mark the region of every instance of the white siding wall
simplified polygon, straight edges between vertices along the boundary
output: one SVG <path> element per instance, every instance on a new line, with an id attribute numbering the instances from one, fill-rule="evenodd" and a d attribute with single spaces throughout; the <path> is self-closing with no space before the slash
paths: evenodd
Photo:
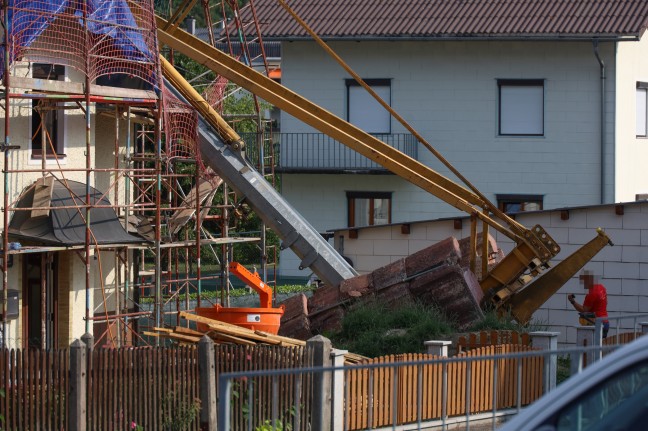
<path id="1" fill-rule="evenodd" d="M 648 313 L 648 202 L 624 204 L 624 215 L 616 215 L 614 205 L 607 205 L 569 209 L 569 220 L 561 220 L 560 211 L 544 211 L 517 215 L 516 220 L 528 227 L 540 223 L 561 247 L 561 251 L 552 264 L 554 265 L 596 236 L 595 228 L 602 227 L 615 243 L 614 247 L 605 247 L 586 267 L 599 275 L 608 292 L 608 311 L 611 316 L 627 313 Z M 470 222 L 464 218 L 462 230 L 454 230 L 452 220 L 431 221 L 412 224 L 410 235 L 402 235 L 400 225 L 360 229 L 358 239 L 349 239 L 346 231 L 336 232 L 336 248 L 340 241 L 340 236 L 344 237 L 344 255 L 350 258 L 359 272 L 364 273 L 413 253 L 450 236 L 460 239 L 469 236 Z M 577 300 L 582 303 L 585 293 L 576 276 L 567 283 L 534 314 L 533 318 L 537 323 L 548 326 L 549 330 L 561 332 L 560 341 L 564 343 L 575 343 L 575 332 L 578 316 L 567 300 L 567 295 L 573 293 L 577 295 Z M 495 236 L 499 246 L 506 252 L 512 249 L 512 241 L 497 232 Z"/>
<path id="2" fill-rule="evenodd" d="M 648 138 L 636 138 L 635 126 L 636 116 L 636 81 L 648 82 L 648 57 L 646 53 L 648 46 L 648 38 L 644 38 L 640 43 L 620 43 L 618 49 L 616 85 L 617 89 L 616 134 L 615 170 L 616 174 L 615 192 L 617 201 L 630 201 L 635 199 L 635 195 L 648 193 L 648 170 L 645 165 L 648 160 Z"/>
<path id="3" fill-rule="evenodd" d="M 600 142 L 599 111 L 600 89 L 599 68 L 590 43 L 516 42 L 373 42 L 351 43 L 336 42 L 330 44 L 363 78 L 392 78 L 392 106 L 417 130 L 490 199 L 495 199 L 495 194 L 545 194 L 544 208 L 600 203 Z M 457 211 L 429 194 L 395 177 L 382 178 L 361 176 L 311 175 L 283 175 L 283 195 L 320 231 L 344 226 L 346 215 L 345 190 L 394 191 L 393 221 L 409 221 L 456 215 Z M 295 42 L 283 44 L 282 83 L 339 116 L 345 119 L 345 72 L 311 43 Z M 545 79 L 545 137 L 497 137 L 498 105 L 497 78 L 510 79 Z M 601 44 L 601 53 L 608 66 L 608 91 L 614 91 L 614 45 Z M 282 113 L 281 132 L 307 132 L 313 130 L 292 117 Z M 420 146 L 418 159 L 443 173 L 448 174 L 427 150 Z M 282 256 L 281 269 L 283 275 L 297 275 L 294 259 Z M 392 133 L 405 132 L 404 127 L 392 120 Z M 608 97 L 608 111 L 613 112 L 613 99 Z M 332 216 L 332 209 L 340 210 L 340 215 Z"/>

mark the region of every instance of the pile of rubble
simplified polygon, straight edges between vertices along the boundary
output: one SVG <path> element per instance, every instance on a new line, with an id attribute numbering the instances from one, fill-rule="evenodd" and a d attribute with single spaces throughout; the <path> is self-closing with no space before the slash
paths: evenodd
<path id="1" fill-rule="evenodd" d="M 345 280 L 338 286 L 325 286 L 317 289 L 310 299 L 303 294 L 298 294 L 283 302 L 285 309 L 281 322 L 279 334 L 301 339 L 307 339 L 316 334 L 338 329 L 349 306 L 364 301 L 379 300 L 388 305 L 398 305 L 408 300 L 416 300 L 426 304 L 433 304 L 439 307 L 450 317 L 454 319 L 461 331 L 484 315 L 480 306 L 483 295 L 477 277 L 469 268 L 469 238 L 459 241 L 452 237 L 447 239 L 369 273 Z M 489 236 L 489 267 L 495 264 L 505 257 L 493 238 Z M 478 239 L 477 250 L 481 250 L 481 235 Z"/>

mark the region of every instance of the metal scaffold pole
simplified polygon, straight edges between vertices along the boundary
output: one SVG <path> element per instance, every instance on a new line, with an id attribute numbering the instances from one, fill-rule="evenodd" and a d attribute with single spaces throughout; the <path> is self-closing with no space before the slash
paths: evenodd
<path id="1" fill-rule="evenodd" d="M 9 176 L 7 171 L 9 168 L 9 146 L 10 142 L 9 128 L 10 124 L 9 120 L 10 110 L 9 83 L 9 50 L 8 27 L 6 20 L 8 13 L 8 2 L 5 1 L 3 11 L 4 45 L 4 81 L 5 91 L 4 98 L 5 102 L 4 135 L 4 140 L 3 145 L 4 155 L 3 176 L 4 182 L 3 205 L 3 251 L 4 255 L 2 261 L 2 276 L 3 280 L 1 301 L 2 305 L 2 332 L 0 342 L 0 346 L 6 346 L 7 326 L 8 275 L 8 236 L 9 214 L 8 208 L 9 204 Z"/>
<path id="2" fill-rule="evenodd" d="M 90 215 L 90 193 L 91 171 L 91 129 L 90 106 L 90 79 L 88 72 L 90 68 L 89 57 L 86 57 L 85 92 L 85 118 L 86 132 L 85 130 L 86 146 L 85 156 L 86 162 L 86 181 L 85 188 L 86 192 L 85 201 L 85 222 L 86 226 L 85 235 L 85 286 L 86 294 L 85 333 L 91 333 L 91 323 L 90 316 L 91 298 L 90 291 L 91 287 L 90 272 L 90 238 L 91 234 Z M 87 5 L 85 2 L 83 6 L 84 23 L 86 38 L 88 33 L 87 13 Z M 43 154 L 47 151 L 44 146 L 42 149 Z"/>

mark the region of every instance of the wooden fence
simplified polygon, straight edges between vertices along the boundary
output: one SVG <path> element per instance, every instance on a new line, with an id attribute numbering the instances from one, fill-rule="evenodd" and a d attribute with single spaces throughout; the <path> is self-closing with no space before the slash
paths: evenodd
<path id="1" fill-rule="evenodd" d="M 603 345 L 608 345 L 627 344 L 633 341 L 638 338 L 644 334 L 640 332 L 632 332 L 628 333 L 622 333 L 609 336 L 601 341 Z"/>
<path id="2" fill-rule="evenodd" d="M 174 429 L 199 430 L 199 422 L 196 417 L 200 409 L 197 355 L 195 346 L 174 348 L 152 347 L 109 349 L 95 349 L 89 357 L 87 386 L 87 429 L 98 430 L 131 430 L 134 424 L 139 425 L 146 429 Z"/>
<path id="3" fill-rule="evenodd" d="M 408 354 L 403 355 L 379 357 L 366 363 L 380 365 L 371 369 L 351 369 L 346 372 L 346 428 L 351 430 L 400 425 L 421 421 L 435 420 L 446 417 L 492 411 L 494 407 L 498 410 L 516 406 L 529 404 L 541 396 L 543 392 L 542 381 L 544 359 L 540 356 L 520 359 L 474 360 L 470 362 L 429 363 L 403 366 L 397 365 L 403 362 L 428 361 L 441 358 L 425 354 Z M 516 345 L 485 346 L 457 356 L 475 358 L 482 356 L 531 351 L 530 347 Z M 447 378 L 445 403 L 443 395 L 443 386 L 444 373 Z M 518 367 L 521 371 L 520 391 L 518 391 Z M 470 383 L 468 384 L 468 367 L 470 367 Z"/>
<path id="4" fill-rule="evenodd" d="M 276 376 L 259 376 L 235 380 L 230 413 L 232 429 L 240 430 L 257 429 L 266 425 L 266 429 L 287 429 L 288 424 L 300 423 L 299 429 L 308 430 L 311 411 L 311 404 L 313 383 L 312 374 L 295 374 Z M 217 374 L 231 372 L 300 368 L 313 366 L 313 358 L 311 349 L 299 347 L 221 345 L 216 347 Z M 281 424 L 272 424 L 272 428 L 267 427 L 274 415 Z"/>
<path id="5" fill-rule="evenodd" d="M 131 431 L 136 424 L 145 429 L 171 429 L 198 430 L 200 426 L 198 413 L 201 406 L 199 397 L 200 381 L 197 350 L 195 346 L 183 347 L 153 347 L 106 349 L 95 349 L 87 358 L 86 396 L 87 429 Z M 78 371 L 70 369 L 70 350 L 64 349 L 51 351 L 0 349 L 0 387 L 5 393 L 0 398 L 0 413 L 5 419 L 0 424 L 1 430 L 68 430 L 69 392 L 70 376 Z M 276 379 L 265 376 L 238 383 L 240 387 L 232 401 L 233 423 L 236 429 L 254 429 L 273 416 L 271 405 L 278 411 L 278 418 L 287 423 L 297 414 L 306 430 L 310 416 L 311 378 L 286 375 Z M 307 367 L 313 365 L 309 348 L 272 346 L 215 345 L 216 380 L 222 372 L 265 370 Z M 248 417 L 255 419 L 251 425 L 247 423 Z M 297 387 L 300 391 L 286 390 Z"/>
<path id="6" fill-rule="evenodd" d="M 4 396 L 0 396 L 0 414 L 4 416 L 4 422 L 0 422 L 0 430 L 67 430 L 66 418 L 67 414 L 67 405 L 69 357 L 69 353 L 67 349 L 55 351 L 25 350 L 17 350 L 1 349 L 0 354 L 0 387 L 4 392 Z"/>

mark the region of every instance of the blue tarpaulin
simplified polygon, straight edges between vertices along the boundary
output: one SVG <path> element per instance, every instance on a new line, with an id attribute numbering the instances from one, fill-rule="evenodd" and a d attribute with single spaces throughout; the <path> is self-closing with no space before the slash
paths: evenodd
<path id="1" fill-rule="evenodd" d="M 88 15 L 88 29 L 91 33 L 107 35 L 114 41 L 115 46 L 122 51 L 121 57 L 128 60 L 150 62 L 154 59 L 139 29 L 126 0 L 86 0 Z M 11 39 L 21 34 L 20 46 L 29 47 L 48 27 L 56 19 L 56 15 L 63 12 L 72 13 L 79 18 L 79 24 L 84 27 L 83 8 L 83 2 L 78 0 L 38 0 L 14 9 L 16 0 L 9 0 L 10 16 L 8 21 L 12 26 L 9 31 Z"/>

